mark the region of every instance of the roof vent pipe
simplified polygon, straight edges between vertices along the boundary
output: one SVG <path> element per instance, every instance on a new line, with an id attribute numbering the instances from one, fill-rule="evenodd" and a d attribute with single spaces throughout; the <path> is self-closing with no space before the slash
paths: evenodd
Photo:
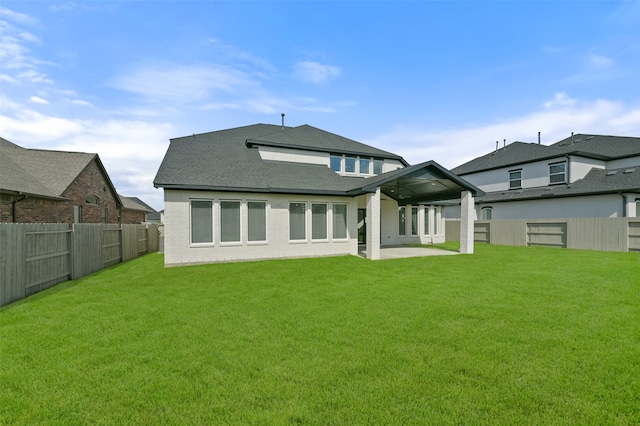
<path id="1" fill-rule="evenodd" d="M 285 126 L 284 128 L 285 124 L 284 126 L 284 120 L 285 114 L 283 113 L 281 113 L 282 123 L 282 130 L 284 130 Z"/>
<path id="2" fill-rule="evenodd" d="M 571 145 L 575 144 L 574 143 L 574 132 L 571 132 Z"/>
<path id="3" fill-rule="evenodd" d="M 503 139 L 503 148 L 506 148 L 506 139 Z"/>
<path id="4" fill-rule="evenodd" d="M 495 149 L 497 153 L 499 145 L 499 141 L 496 141 L 496 149 Z"/>
<path id="5" fill-rule="evenodd" d="M 539 130 L 538 135 L 538 143 L 540 146 L 541 142 L 541 133 Z"/>

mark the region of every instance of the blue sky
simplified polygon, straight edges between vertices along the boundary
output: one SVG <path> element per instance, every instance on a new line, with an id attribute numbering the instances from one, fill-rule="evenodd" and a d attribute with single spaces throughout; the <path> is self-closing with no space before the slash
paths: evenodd
<path id="1" fill-rule="evenodd" d="M 58 1 L 3 0 L 0 4 L 0 136 L 25 147 L 98 153 L 120 194 L 139 197 L 157 209 L 163 208 L 162 193 L 151 185 L 170 138 L 257 123 L 280 124 L 283 112 L 288 126 L 307 124 L 400 154 L 410 163 L 434 160 L 449 169 L 494 149 L 496 140 L 536 142 L 539 130 L 546 145 L 568 136 L 571 132 L 640 136 L 640 1 L 350 1 L 301 2 L 197 1 Z"/>

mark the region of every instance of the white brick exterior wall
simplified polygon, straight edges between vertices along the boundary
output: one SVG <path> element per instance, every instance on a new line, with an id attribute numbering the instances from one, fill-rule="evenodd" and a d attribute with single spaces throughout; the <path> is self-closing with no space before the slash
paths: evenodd
<path id="1" fill-rule="evenodd" d="M 358 255 L 357 237 L 357 201 L 350 197 L 247 193 L 238 193 L 165 189 L 165 266 L 172 265 L 265 259 L 343 255 Z M 212 200 L 214 204 L 214 243 L 193 245 L 190 241 L 190 200 Z M 241 202 L 241 241 L 237 243 L 220 243 L 219 204 L 220 200 L 233 200 Z M 267 243 L 247 242 L 247 201 L 267 201 Z M 289 202 L 307 202 L 306 228 L 307 241 L 289 242 Z M 321 241 L 311 241 L 311 220 L 310 207 L 313 202 L 328 204 L 328 239 Z M 332 237 L 332 218 L 331 209 L 332 203 L 347 204 L 347 239 L 334 241 Z"/>

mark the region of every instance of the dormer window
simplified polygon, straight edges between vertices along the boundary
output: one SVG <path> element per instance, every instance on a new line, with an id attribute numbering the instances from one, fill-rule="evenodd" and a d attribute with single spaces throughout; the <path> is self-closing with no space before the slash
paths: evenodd
<path id="1" fill-rule="evenodd" d="M 519 170 L 515 170 L 509 171 L 509 189 L 518 189 L 522 188 L 522 169 L 517 169 Z"/>
<path id="2" fill-rule="evenodd" d="M 329 165 L 330 169 L 339 174 L 352 174 L 362 176 L 378 175 L 384 172 L 384 160 L 364 156 L 346 155 L 334 153 L 335 154 L 330 154 Z"/>
<path id="3" fill-rule="evenodd" d="M 94 195 L 88 195 L 86 198 L 86 204 L 98 205 L 98 198 Z"/>
<path id="4" fill-rule="evenodd" d="M 381 174 L 383 173 L 383 169 L 384 161 L 385 160 L 375 159 L 373 161 L 373 174 L 376 175 Z"/>
<path id="5" fill-rule="evenodd" d="M 559 184 L 563 184 L 567 182 L 566 175 L 566 162 L 561 163 L 549 164 L 549 185 Z"/>

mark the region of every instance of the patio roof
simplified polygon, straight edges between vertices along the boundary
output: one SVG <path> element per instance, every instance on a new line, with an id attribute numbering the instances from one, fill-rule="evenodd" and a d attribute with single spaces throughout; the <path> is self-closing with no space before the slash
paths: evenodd
<path id="1" fill-rule="evenodd" d="M 383 194 L 397 201 L 399 205 L 415 204 L 460 198 L 462 191 L 470 191 L 475 197 L 484 195 L 483 191 L 439 165 L 433 161 L 429 161 L 366 179 L 350 192 L 354 193 L 361 192 L 374 192 L 378 186 Z"/>

